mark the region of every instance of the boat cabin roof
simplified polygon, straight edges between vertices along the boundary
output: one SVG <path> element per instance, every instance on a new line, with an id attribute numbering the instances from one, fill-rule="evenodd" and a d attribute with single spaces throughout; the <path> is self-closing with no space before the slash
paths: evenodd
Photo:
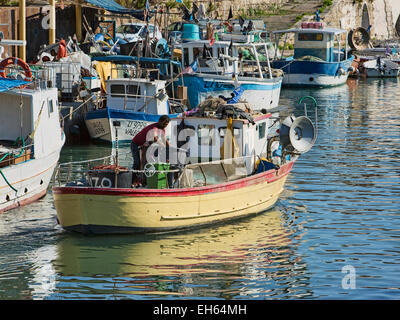
<path id="1" fill-rule="evenodd" d="M 180 62 L 175 60 L 159 58 L 143 57 L 132 56 L 122 55 L 109 55 L 107 56 L 92 57 L 91 59 L 92 61 L 96 61 L 111 62 L 123 64 L 128 63 L 133 63 L 138 61 L 144 63 L 165 64 L 170 64 L 178 66 L 180 66 Z"/>
<path id="2" fill-rule="evenodd" d="M 262 121 L 272 116 L 272 114 L 268 112 L 264 113 L 260 111 L 252 110 L 250 105 L 246 102 L 239 102 L 230 104 L 218 102 L 218 99 L 211 99 L 207 100 L 200 104 L 198 108 L 185 112 L 183 115 L 176 118 L 177 120 L 182 119 L 205 119 L 212 120 L 217 122 L 222 121 L 226 122 L 227 116 L 228 118 L 230 113 L 234 122 L 241 122 L 246 123 Z M 210 104 L 213 100 L 216 104 Z"/>
<path id="3" fill-rule="evenodd" d="M 196 119 L 205 119 L 212 120 L 216 122 L 220 121 L 226 123 L 227 119 L 228 118 L 220 118 L 209 116 L 205 116 L 195 115 L 193 116 L 179 116 L 175 118 L 172 118 L 171 121 L 185 120 Z M 251 112 L 253 113 L 249 113 L 249 114 L 253 119 L 255 123 L 262 121 L 271 117 L 273 115 L 270 113 L 264 114 L 257 112 Z M 249 123 L 249 120 L 241 118 L 233 118 L 232 121 L 238 123 L 245 123 L 243 124 Z"/>
<path id="4" fill-rule="evenodd" d="M 320 29 L 316 28 L 294 28 L 290 29 L 273 31 L 273 34 L 288 33 L 325 33 L 337 35 L 340 34 L 347 33 L 347 30 L 335 28 L 324 28 Z"/>
<path id="5" fill-rule="evenodd" d="M 106 80 L 107 83 L 111 83 L 130 84 L 138 83 L 142 84 L 158 86 L 161 85 L 165 85 L 166 81 L 164 80 L 156 80 L 158 79 L 153 80 L 142 78 L 114 78 Z"/>
<path id="6" fill-rule="evenodd" d="M 215 41 L 212 47 L 226 47 L 233 46 L 237 47 L 244 46 L 263 46 L 268 44 L 265 42 L 241 42 L 221 41 Z M 207 46 L 205 47 L 210 47 L 210 41 L 208 40 L 196 40 L 198 41 L 185 42 L 178 45 L 183 48 L 196 47 L 202 48 L 205 44 Z"/>

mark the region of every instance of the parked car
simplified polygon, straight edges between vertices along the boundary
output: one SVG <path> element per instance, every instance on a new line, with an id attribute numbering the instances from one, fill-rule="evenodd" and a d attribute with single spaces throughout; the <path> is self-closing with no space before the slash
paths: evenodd
<path id="1" fill-rule="evenodd" d="M 129 24 L 124 24 L 120 26 L 116 30 L 116 38 L 123 40 L 127 42 L 135 42 L 146 37 L 146 23 L 131 23 Z M 156 27 L 152 24 L 148 24 L 150 38 L 153 38 L 154 32 L 157 39 L 161 39 L 162 35 L 158 27 Z"/>

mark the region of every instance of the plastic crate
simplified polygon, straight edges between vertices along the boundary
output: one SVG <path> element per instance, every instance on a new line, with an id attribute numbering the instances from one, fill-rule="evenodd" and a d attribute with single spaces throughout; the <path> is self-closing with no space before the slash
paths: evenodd
<path id="1" fill-rule="evenodd" d="M 163 189 L 168 188 L 168 172 L 156 172 L 159 171 L 166 171 L 170 170 L 170 164 L 168 163 L 153 163 L 153 165 L 156 171 L 151 177 L 147 177 L 147 184 L 148 188 L 153 189 Z"/>

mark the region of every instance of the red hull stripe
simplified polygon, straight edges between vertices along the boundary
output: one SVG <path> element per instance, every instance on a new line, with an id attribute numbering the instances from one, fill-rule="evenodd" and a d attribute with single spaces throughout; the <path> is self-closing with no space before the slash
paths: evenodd
<path id="1" fill-rule="evenodd" d="M 245 178 L 233 181 L 215 185 L 192 188 L 176 189 L 141 189 L 103 188 L 81 187 L 53 187 L 53 194 L 82 194 L 105 195 L 121 196 L 144 197 L 165 197 L 188 196 L 194 196 L 203 194 L 214 193 L 239 189 L 249 186 L 259 184 L 266 181 L 270 183 L 280 179 L 289 174 L 293 166 L 294 160 L 282 166 L 278 171 L 274 169 L 261 173 Z"/>
<path id="2" fill-rule="evenodd" d="M 267 114 L 261 115 L 257 117 L 256 117 L 252 120 L 257 121 L 258 121 L 269 118 L 273 115 L 270 113 Z"/>
<path id="3" fill-rule="evenodd" d="M 38 200 L 46 195 L 47 190 L 45 189 L 39 193 L 32 196 L 32 197 L 19 201 L 18 201 L 11 205 L 4 208 L 0 209 L 0 213 L 3 213 L 9 210 L 19 207 L 27 205 L 34 202 Z"/>

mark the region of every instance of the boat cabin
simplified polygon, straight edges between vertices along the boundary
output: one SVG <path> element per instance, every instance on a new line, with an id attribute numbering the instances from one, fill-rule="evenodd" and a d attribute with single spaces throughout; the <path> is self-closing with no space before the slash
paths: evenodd
<path id="1" fill-rule="evenodd" d="M 276 48 L 278 48 L 279 41 L 282 34 L 285 34 L 283 48 L 280 54 L 276 51 L 273 59 L 284 59 L 284 54 L 287 41 L 290 33 L 294 35 L 294 51 L 293 56 L 289 59 L 311 60 L 329 62 L 340 62 L 348 59 L 347 50 L 348 52 L 347 31 L 345 30 L 334 28 L 324 28 L 322 24 L 323 23 L 312 22 L 308 23 L 303 23 L 301 28 L 275 31 L 273 33 L 275 36 Z M 341 45 L 343 35 L 345 38 L 345 45 L 343 52 Z"/>
<path id="2" fill-rule="evenodd" d="M 236 74 L 240 76 L 248 76 L 261 78 L 272 78 L 269 61 L 268 46 L 267 42 L 245 42 L 217 41 L 211 46 L 209 40 L 201 40 L 182 43 L 179 46 L 182 52 L 181 62 L 183 70 L 193 65 L 197 61 L 197 70 L 193 71 L 200 73 L 208 73 L 224 75 L 229 75 Z"/>
<path id="3" fill-rule="evenodd" d="M 40 90 L 35 90 L 27 88 L 22 90 L 16 89 L 0 92 L 0 159 L 2 159 L 0 167 L 2 167 L 28 160 L 33 157 L 39 158 L 46 154 L 46 150 L 53 150 L 60 144 L 61 136 L 61 131 L 59 123 L 58 102 L 57 88 L 48 88 Z M 12 82 L 11 79 L 0 78 L 0 84 L 6 82 Z M 48 132 L 59 132 L 59 135 L 49 135 Z M 27 140 L 34 141 L 30 144 L 26 143 Z M 24 159 L 16 159 L 24 156 Z M 21 152 L 25 152 L 25 155 Z"/>
<path id="4" fill-rule="evenodd" d="M 169 114 L 169 108 L 168 97 L 165 90 L 166 81 L 162 80 L 153 80 L 138 78 L 117 78 L 115 79 L 110 79 L 106 81 L 107 93 L 107 106 L 112 109 L 121 110 L 127 110 L 137 112 L 142 112 L 152 114 Z"/>
<path id="5" fill-rule="evenodd" d="M 267 156 L 265 155 L 269 138 L 276 134 L 275 117 L 270 113 L 265 113 L 251 111 L 248 103 L 242 102 L 234 104 L 228 104 L 220 105 L 217 111 L 201 111 L 201 107 L 191 114 L 186 113 L 184 117 L 179 117 L 171 120 L 170 124 L 172 133 L 170 142 L 173 146 L 176 142 L 176 146 L 182 150 L 186 150 L 186 162 L 191 163 L 198 163 L 214 161 L 231 158 L 245 158 L 246 165 L 248 173 L 253 172 L 258 158 Z M 169 162 L 173 162 L 172 158 Z"/>

